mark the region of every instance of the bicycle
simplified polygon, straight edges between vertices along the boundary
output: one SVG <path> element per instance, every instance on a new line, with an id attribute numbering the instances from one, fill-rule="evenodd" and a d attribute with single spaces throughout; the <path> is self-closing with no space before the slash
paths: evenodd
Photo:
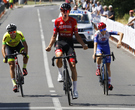
<path id="1" fill-rule="evenodd" d="M 18 53 L 16 50 L 15 53 L 7 55 L 6 56 L 6 61 L 8 57 L 9 56 L 13 56 L 15 59 L 15 79 L 17 86 L 18 91 L 17 89 L 18 93 L 19 91 L 19 87 L 21 91 L 21 96 L 23 97 L 24 96 L 23 91 L 23 87 L 22 86 L 24 83 L 24 77 L 20 68 L 20 66 L 18 62 L 18 57 L 17 56 L 21 54 L 21 55 L 25 55 L 25 58 L 26 56 L 27 58 L 26 53 L 22 52 L 23 53 Z"/>
<path id="2" fill-rule="evenodd" d="M 105 94 L 108 95 L 108 75 L 106 63 L 106 57 L 108 56 L 112 56 L 113 60 L 113 62 L 115 58 L 113 52 L 110 54 L 104 54 L 102 51 L 102 55 L 96 55 L 95 53 L 95 58 L 97 57 L 101 57 L 102 58 L 101 67 L 100 65 L 100 70 L 101 76 L 100 74 L 99 81 L 102 86 L 103 84 L 104 96 Z M 94 62 L 96 62 L 96 58 L 95 60 L 94 58 Z"/>
<path id="3" fill-rule="evenodd" d="M 66 59 L 69 58 L 73 58 L 76 56 L 64 56 L 66 55 L 59 57 L 55 57 L 55 55 L 52 59 L 52 66 L 56 66 L 54 64 L 54 60 L 57 59 L 58 59 L 62 58 L 63 60 L 63 66 L 64 68 L 63 73 L 64 79 L 63 84 L 63 88 L 65 91 L 66 96 L 67 94 L 68 100 L 68 104 L 71 105 L 72 105 L 71 102 L 71 97 L 72 95 L 72 99 L 73 99 L 73 95 L 71 85 L 72 87 L 72 83 L 69 73 Z M 70 92 L 71 92 L 71 96 L 70 96 Z"/>

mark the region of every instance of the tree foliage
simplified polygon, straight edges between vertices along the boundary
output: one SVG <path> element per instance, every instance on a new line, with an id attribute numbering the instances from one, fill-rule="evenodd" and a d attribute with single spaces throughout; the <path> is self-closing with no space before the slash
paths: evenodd
<path id="1" fill-rule="evenodd" d="M 116 15 L 116 18 L 120 18 L 123 17 L 127 12 L 128 14 L 130 9 L 131 10 L 135 9 L 135 0 L 99 0 L 100 2 L 103 6 L 106 5 L 108 5 L 106 6 L 112 5 Z"/>

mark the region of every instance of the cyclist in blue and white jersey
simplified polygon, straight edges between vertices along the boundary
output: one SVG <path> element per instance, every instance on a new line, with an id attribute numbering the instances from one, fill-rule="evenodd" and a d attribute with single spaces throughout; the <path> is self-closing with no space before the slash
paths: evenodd
<path id="1" fill-rule="evenodd" d="M 119 35 L 120 37 L 120 38 L 117 44 L 117 48 L 120 48 L 121 46 L 121 44 L 123 37 L 124 34 L 121 32 L 114 31 L 108 32 L 106 29 L 106 24 L 102 22 L 98 23 L 98 30 L 95 34 L 94 41 L 94 50 L 93 59 L 95 59 L 95 52 L 97 55 L 101 55 L 103 51 L 104 54 L 110 54 L 109 38 L 111 35 Z M 109 80 L 108 82 L 109 86 L 109 90 L 112 90 L 113 88 L 113 86 L 111 84 L 111 73 L 110 69 L 111 57 L 109 56 L 107 57 L 107 61 L 106 65 L 107 63 L 107 68 L 109 76 Z M 101 58 L 99 57 L 97 57 L 97 66 L 96 75 L 99 76 L 100 76 L 100 70 Z"/>

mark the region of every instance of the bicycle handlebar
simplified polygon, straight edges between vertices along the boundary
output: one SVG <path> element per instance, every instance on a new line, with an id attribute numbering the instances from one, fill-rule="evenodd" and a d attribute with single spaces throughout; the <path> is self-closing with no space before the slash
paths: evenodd
<path id="1" fill-rule="evenodd" d="M 102 52 L 102 55 L 96 55 L 95 53 L 95 57 L 94 62 L 96 62 L 96 57 L 102 57 L 103 58 L 107 56 L 112 56 L 114 62 L 115 58 L 115 57 L 113 53 L 113 51 L 111 54 L 103 54 Z"/>
<path id="2" fill-rule="evenodd" d="M 7 55 L 6 56 L 5 58 L 7 59 L 7 57 L 12 56 L 16 56 L 21 54 L 26 56 L 24 57 L 27 57 L 27 54 L 24 52 L 18 53 L 20 52 L 15 52 L 15 53 Z"/>
<path id="3" fill-rule="evenodd" d="M 75 56 L 71 55 L 69 56 L 62 56 L 58 57 L 54 56 L 52 59 L 52 66 L 55 66 L 54 61 L 55 59 L 59 59 L 62 58 L 62 59 L 69 58 L 75 58 Z"/>

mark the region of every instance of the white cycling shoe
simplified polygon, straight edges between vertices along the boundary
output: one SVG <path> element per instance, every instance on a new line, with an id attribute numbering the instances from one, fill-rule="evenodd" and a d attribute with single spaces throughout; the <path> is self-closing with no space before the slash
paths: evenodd
<path id="1" fill-rule="evenodd" d="M 77 99 L 78 97 L 78 92 L 77 91 L 73 91 L 73 99 Z"/>
<path id="2" fill-rule="evenodd" d="M 59 82 L 63 82 L 63 78 L 62 74 L 58 74 L 58 78 L 57 81 Z"/>

